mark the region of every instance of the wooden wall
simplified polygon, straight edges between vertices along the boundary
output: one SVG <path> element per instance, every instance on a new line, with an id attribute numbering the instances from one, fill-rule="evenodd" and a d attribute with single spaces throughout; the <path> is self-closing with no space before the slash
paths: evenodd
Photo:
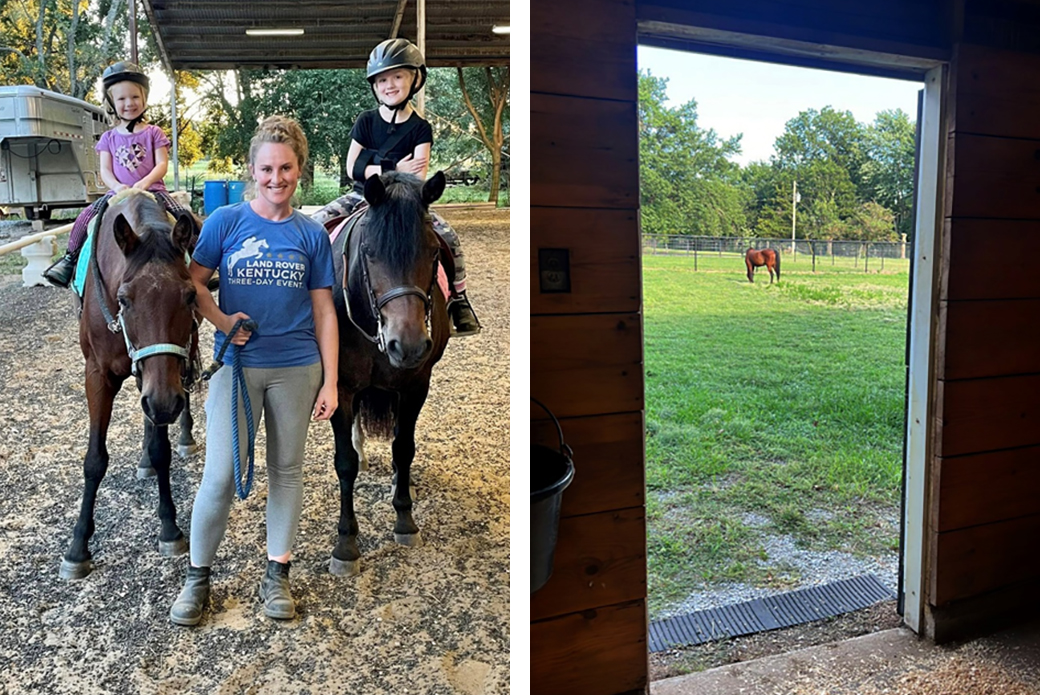
<path id="1" fill-rule="evenodd" d="M 942 637 L 943 611 L 958 612 L 956 605 L 1040 580 L 1040 557 L 1033 542 L 1040 532 L 1040 330 L 1034 318 L 1040 307 L 1038 270 L 1023 249 L 1040 244 L 1040 56 L 960 43 L 951 66 L 944 243 L 940 289 L 940 338 L 937 346 L 936 455 L 933 469 L 929 588 L 934 636 Z"/>
<path id="2" fill-rule="evenodd" d="M 642 324 L 638 205 L 637 80 L 633 0 L 534 1 L 531 10 L 532 155 L 531 208 L 531 393 L 560 417 L 566 440 L 574 450 L 575 480 L 564 494 L 554 573 L 546 586 L 531 596 L 531 691 L 539 694 L 602 695 L 644 691 L 647 685 L 646 537 L 644 491 Z M 572 291 L 565 293 L 540 292 L 538 249 L 568 249 Z M 556 446 L 556 433 L 541 411 L 532 410 L 534 440 Z"/>

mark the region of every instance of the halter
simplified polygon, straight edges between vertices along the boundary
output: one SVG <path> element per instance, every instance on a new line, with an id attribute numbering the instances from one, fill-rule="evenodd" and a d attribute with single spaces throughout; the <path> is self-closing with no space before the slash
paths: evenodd
<path id="1" fill-rule="evenodd" d="M 434 258 L 430 285 L 426 291 L 414 285 L 402 285 L 394 287 L 377 298 L 371 286 L 367 261 L 368 249 L 364 239 L 364 226 L 359 224 L 367 208 L 359 211 L 348 220 L 345 230 L 346 236 L 344 243 L 344 274 L 346 278 L 342 289 L 348 319 L 364 338 L 376 345 L 380 353 L 386 353 L 386 343 L 381 309 L 395 299 L 406 296 L 417 296 L 423 301 L 425 312 L 425 319 L 427 331 L 431 330 L 430 316 L 433 301 L 432 296 L 437 277 L 437 267 L 438 259 Z M 359 225 L 361 237 L 358 243 L 361 254 L 360 260 L 361 272 L 361 285 L 368 299 L 370 317 L 375 320 L 377 329 L 374 335 L 362 328 L 355 319 L 351 307 L 349 292 L 350 249 L 351 236 Z"/>
<path id="2" fill-rule="evenodd" d="M 173 354 L 184 360 L 186 366 L 191 363 L 190 350 L 191 339 L 189 335 L 188 345 L 183 347 L 175 344 L 165 343 L 158 343 L 140 348 L 136 348 L 130 340 L 126 329 L 122 305 L 114 318 L 107 304 L 104 284 L 97 257 L 98 240 L 96 238 L 91 249 L 91 266 L 97 301 L 102 313 L 109 331 L 113 333 L 123 333 L 128 355 L 132 361 L 131 372 L 134 377 L 139 377 L 138 364 L 145 358 L 159 354 Z M 98 229 L 95 233 L 100 234 L 100 222 L 109 207 L 107 197 L 95 216 L 99 219 Z"/>

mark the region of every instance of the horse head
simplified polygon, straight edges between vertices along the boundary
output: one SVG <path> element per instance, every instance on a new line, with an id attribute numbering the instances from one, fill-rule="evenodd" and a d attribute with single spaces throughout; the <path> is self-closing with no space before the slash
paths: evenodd
<path id="1" fill-rule="evenodd" d="M 106 279 L 110 296 L 114 295 L 118 308 L 117 320 L 121 328 L 141 394 L 141 406 L 146 416 L 157 426 L 172 423 L 185 405 L 183 378 L 187 370 L 194 322 L 195 290 L 187 269 L 185 258 L 195 227 L 195 221 L 185 214 L 173 222 L 163 206 L 148 194 L 140 193 L 114 199 L 101 223 L 99 240 L 110 239 L 116 243 L 98 243 L 99 262 L 115 271 Z"/>
<path id="2" fill-rule="evenodd" d="M 360 274 L 368 284 L 369 303 L 378 320 L 381 344 L 392 366 L 409 369 L 421 366 L 431 353 L 433 345 L 430 333 L 429 321 L 440 249 L 429 212 L 429 206 L 441 196 L 445 187 L 445 176 L 439 171 L 427 183 L 409 174 L 391 172 L 365 181 L 364 197 L 370 207 L 362 223 L 357 261 L 362 266 Z"/>

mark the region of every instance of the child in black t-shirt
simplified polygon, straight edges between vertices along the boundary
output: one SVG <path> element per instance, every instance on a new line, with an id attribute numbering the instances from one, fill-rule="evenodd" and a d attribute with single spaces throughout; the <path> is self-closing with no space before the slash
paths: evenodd
<path id="1" fill-rule="evenodd" d="M 423 55 L 412 43 L 404 39 L 392 39 L 380 43 L 370 54 L 366 74 L 380 105 L 378 109 L 361 112 L 351 131 L 351 142 L 347 157 L 347 167 L 354 181 L 354 190 L 330 203 L 311 216 L 323 224 L 329 219 L 350 214 L 363 199 L 364 182 L 368 177 L 390 171 L 407 172 L 425 180 L 432 143 L 432 127 L 411 106 L 411 99 L 425 84 L 427 72 Z M 461 244 L 457 234 L 439 214 L 431 212 L 434 228 L 449 246 L 454 257 L 453 296 L 449 308 L 457 336 L 479 333 L 480 326 L 466 295 L 466 273 Z"/>

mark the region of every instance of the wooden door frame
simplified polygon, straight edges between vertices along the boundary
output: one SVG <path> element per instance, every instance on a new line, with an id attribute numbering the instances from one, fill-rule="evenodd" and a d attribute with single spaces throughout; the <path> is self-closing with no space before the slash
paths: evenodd
<path id="1" fill-rule="evenodd" d="M 933 455 L 935 380 L 935 346 L 938 339 L 938 262 L 941 249 L 947 114 L 945 110 L 946 83 L 949 72 L 949 61 L 938 55 L 908 56 L 890 52 L 778 39 L 676 23 L 667 16 L 648 17 L 644 12 L 638 20 L 637 45 L 649 46 L 866 75 L 920 80 L 925 92 L 921 120 L 921 150 L 917 180 L 918 200 L 914 231 L 912 285 L 910 289 L 909 372 L 907 403 L 905 498 L 901 511 L 903 534 L 903 576 L 900 591 L 905 593 L 903 618 L 906 625 L 919 635 L 924 627 L 927 556 L 928 483 Z"/>

